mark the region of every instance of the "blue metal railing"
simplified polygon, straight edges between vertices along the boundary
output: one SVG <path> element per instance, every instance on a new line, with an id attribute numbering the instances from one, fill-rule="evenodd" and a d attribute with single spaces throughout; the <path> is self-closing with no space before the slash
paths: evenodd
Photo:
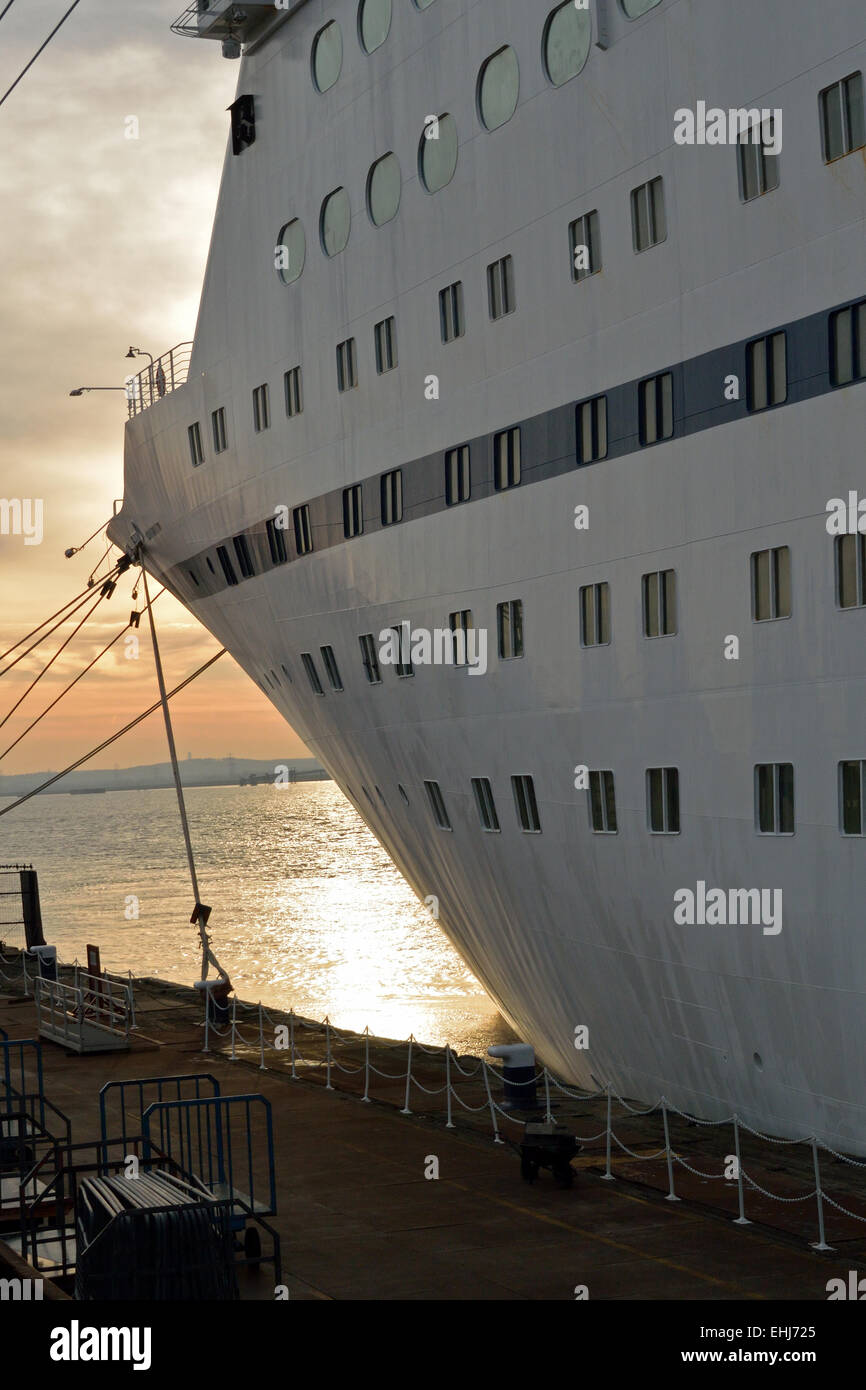
<path id="1" fill-rule="evenodd" d="M 273 1215 L 276 1210 L 276 1197 L 272 1113 L 269 1101 L 258 1093 L 248 1095 L 167 1101 L 150 1105 L 143 1115 L 144 1161 L 163 1154 L 185 1172 L 201 1179 L 215 1196 L 230 1196 L 240 1214 Z M 254 1119 L 264 1122 L 264 1155 L 258 1142 L 254 1143 Z M 266 1173 L 264 1184 L 256 1174 Z"/>
<path id="2" fill-rule="evenodd" d="M 109 1082 L 102 1087 L 99 1094 L 100 1127 L 103 1150 L 107 1152 L 109 1122 L 119 1125 L 119 1131 L 112 1135 L 125 1145 L 133 1138 L 142 1136 L 144 1112 L 152 1105 L 168 1100 L 178 1101 L 220 1096 L 219 1081 L 210 1073 L 193 1073 L 176 1075 Z"/>

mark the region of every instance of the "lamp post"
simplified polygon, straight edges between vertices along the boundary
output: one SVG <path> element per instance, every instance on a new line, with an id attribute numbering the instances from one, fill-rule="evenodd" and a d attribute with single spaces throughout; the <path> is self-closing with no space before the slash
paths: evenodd
<path id="1" fill-rule="evenodd" d="M 150 401 L 153 402 L 154 390 L 154 359 L 152 354 L 147 351 L 130 345 L 126 355 L 127 359 L 133 359 L 137 356 L 147 356 L 149 360 L 148 376 Z"/>
<path id="2" fill-rule="evenodd" d="M 128 394 L 127 386 L 92 387 L 84 386 L 70 391 L 69 394 L 70 397 L 78 397 L 88 392 L 97 391 L 122 391 L 126 394 Z"/>

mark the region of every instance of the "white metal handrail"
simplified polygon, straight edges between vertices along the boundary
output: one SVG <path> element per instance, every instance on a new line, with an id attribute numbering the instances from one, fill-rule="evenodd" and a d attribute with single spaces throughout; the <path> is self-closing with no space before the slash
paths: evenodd
<path id="1" fill-rule="evenodd" d="M 129 416 L 133 417 L 187 382 L 193 345 L 192 341 L 179 344 L 150 363 L 139 373 L 126 379 L 126 388 Z"/>

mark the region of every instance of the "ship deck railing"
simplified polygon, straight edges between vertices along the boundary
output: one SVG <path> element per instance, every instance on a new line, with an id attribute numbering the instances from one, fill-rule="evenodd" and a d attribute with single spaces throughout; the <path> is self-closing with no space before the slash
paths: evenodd
<path id="1" fill-rule="evenodd" d="M 235 0 L 193 0 L 171 25 L 172 32 L 189 37 L 223 40 L 234 39 L 242 42 L 246 41 L 252 31 L 279 12 L 272 0 L 268 4 L 261 0 L 243 0 L 243 4 Z"/>
<path id="2" fill-rule="evenodd" d="M 153 361 L 137 375 L 128 378 L 126 384 L 128 411 L 130 419 L 146 409 L 187 382 L 193 345 L 192 341 L 180 343 Z"/>

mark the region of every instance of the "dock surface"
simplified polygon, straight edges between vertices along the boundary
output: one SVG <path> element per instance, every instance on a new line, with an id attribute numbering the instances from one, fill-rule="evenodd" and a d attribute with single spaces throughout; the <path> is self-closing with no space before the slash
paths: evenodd
<path id="1" fill-rule="evenodd" d="M 635 1181 L 634 1163 L 625 1156 L 612 1164 L 616 1181 L 605 1181 L 597 1150 L 576 1157 L 574 1187 L 562 1190 L 546 1172 L 532 1186 L 521 1181 L 519 1155 L 513 1143 L 498 1144 L 481 1131 L 445 1129 L 441 1117 L 399 1114 L 397 1100 L 364 1102 L 359 1094 L 331 1089 L 279 1066 L 261 1070 L 254 1049 L 232 1062 L 222 1051 L 204 1054 L 201 1012 L 191 990 L 141 981 L 135 986 L 139 1026 L 131 1052 L 73 1056 L 48 1041 L 43 1046 L 45 1094 L 71 1118 L 75 1142 L 99 1138 L 97 1092 L 106 1081 L 203 1071 L 215 1074 L 225 1095 L 261 1092 L 273 1105 L 278 1215 L 270 1219 L 282 1238 L 283 1281 L 292 1300 L 601 1300 L 827 1300 L 827 1280 L 847 1275 L 866 1249 L 865 1239 L 839 1241 L 833 1254 L 817 1254 L 799 1234 L 763 1226 L 738 1227 L 727 1210 L 713 1209 L 687 1189 L 682 1201 L 667 1202 L 664 1191 Z M 13 1039 L 37 1036 L 34 1002 L 5 991 L 0 996 L 0 1024 Z M 273 1278 L 267 1265 L 247 1281 L 244 1297 L 274 1299 Z"/>

